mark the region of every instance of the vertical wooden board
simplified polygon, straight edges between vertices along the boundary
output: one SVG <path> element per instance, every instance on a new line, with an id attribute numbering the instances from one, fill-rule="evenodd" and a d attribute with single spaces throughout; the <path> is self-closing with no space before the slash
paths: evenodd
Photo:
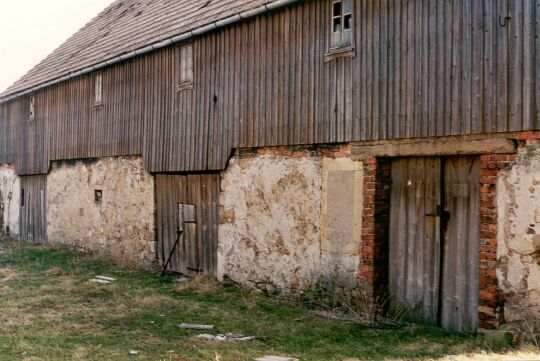
<path id="1" fill-rule="evenodd" d="M 534 90 L 535 92 L 534 74 L 536 69 L 534 51 L 535 37 L 535 13 L 534 0 L 523 0 L 523 24 L 522 28 L 523 50 L 522 59 L 523 57 L 523 67 L 521 75 L 523 79 L 522 88 L 522 100 L 521 98 L 522 118 L 520 124 L 518 124 L 518 128 L 527 130 L 533 128 L 534 120 Z"/>
<path id="2" fill-rule="evenodd" d="M 438 223 L 436 209 L 440 201 L 440 160 L 436 158 L 406 158 L 393 160 L 392 165 L 392 177 L 389 262 L 389 288 L 390 294 L 396 302 L 407 305 L 410 309 L 418 309 L 426 319 L 435 320 L 437 315 L 438 293 L 438 270 L 439 263 L 438 240 Z"/>
<path id="3" fill-rule="evenodd" d="M 209 173 L 203 174 L 190 175 L 160 174 L 156 175 L 156 197 L 159 259 L 164 262 L 171 253 L 176 237 L 176 232 L 181 226 L 185 231 L 182 241 L 171 259 L 170 270 L 188 274 L 200 271 L 214 274 L 217 256 L 217 238 L 219 203 L 219 174 Z M 181 214 L 178 209 L 182 209 Z"/>
<path id="4" fill-rule="evenodd" d="M 523 69 L 523 55 L 524 47 L 523 30 L 524 22 L 523 3 L 530 0 L 516 0 L 508 2 L 511 6 L 510 13 L 512 18 L 509 26 L 511 34 L 511 41 L 510 46 L 511 52 L 509 58 L 509 66 L 508 70 L 509 78 L 509 128 L 506 130 L 515 131 L 521 128 L 523 112 L 523 90 L 524 86 Z"/>
<path id="5" fill-rule="evenodd" d="M 24 199 L 23 204 L 20 208 L 20 237 L 22 241 L 30 243 L 42 244 L 47 242 L 46 188 L 47 180 L 46 176 L 42 175 L 36 175 L 32 176 L 25 176 L 21 177 L 21 192 Z"/>
<path id="6" fill-rule="evenodd" d="M 450 218 L 444 237 L 443 269 L 441 289 L 440 322 L 442 327 L 458 331 L 475 332 L 478 325 L 478 272 L 480 239 L 479 232 L 480 219 L 479 214 L 479 182 L 480 166 L 478 157 L 458 157 L 446 159 L 445 164 L 445 206 Z"/>
<path id="7" fill-rule="evenodd" d="M 533 114 L 534 121 L 533 125 L 535 129 L 540 129 L 540 0 L 534 0 L 534 14 L 535 18 L 534 37 L 534 50 L 533 61 L 535 65 L 534 93 L 535 100 L 535 104 Z"/>

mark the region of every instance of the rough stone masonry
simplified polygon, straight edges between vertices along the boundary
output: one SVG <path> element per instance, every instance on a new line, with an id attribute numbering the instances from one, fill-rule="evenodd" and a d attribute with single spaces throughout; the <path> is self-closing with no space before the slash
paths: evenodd
<path id="1" fill-rule="evenodd" d="M 295 291 L 302 290 L 318 282 L 334 283 L 328 286 L 354 287 L 358 281 L 357 276 L 361 243 L 362 197 L 362 162 L 306 151 L 293 152 L 277 148 L 234 157 L 223 174 L 221 200 L 221 221 L 219 227 L 218 277 L 227 276 L 238 282 L 271 291 Z"/>
<path id="2" fill-rule="evenodd" d="M 499 228 L 497 243 L 497 279 L 504 298 L 504 320 L 509 328 L 514 323 L 519 321 L 540 319 L 540 145 L 530 144 L 521 148 L 515 164 L 500 172 L 497 187 L 498 220 Z"/>
<path id="3" fill-rule="evenodd" d="M 154 179 L 144 168 L 141 157 L 110 157 L 95 160 L 55 162 L 47 180 L 47 209 L 48 217 L 47 234 L 50 243 L 66 245 L 82 251 L 97 252 L 108 255 L 129 266 L 149 266 L 155 258 L 154 203 Z"/>
<path id="4" fill-rule="evenodd" d="M 15 167 L 10 165 L 0 165 L 0 230 L 16 237 L 19 233 L 20 185 L 20 179 L 16 174 Z"/>

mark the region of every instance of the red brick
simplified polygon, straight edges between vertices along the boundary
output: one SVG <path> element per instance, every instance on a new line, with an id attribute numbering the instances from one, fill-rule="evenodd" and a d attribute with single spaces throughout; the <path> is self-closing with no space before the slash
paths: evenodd
<path id="1" fill-rule="evenodd" d="M 523 140 L 521 141 L 527 140 L 536 139 L 540 138 L 540 133 L 531 131 L 527 132 L 518 133 L 515 138 L 518 140 Z"/>
<path id="2" fill-rule="evenodd" d="M 481 290 L 479 293 L 480 298 L 491 300 L 496 300 L 496 294 L 494 292 L 484 291 Z"/>

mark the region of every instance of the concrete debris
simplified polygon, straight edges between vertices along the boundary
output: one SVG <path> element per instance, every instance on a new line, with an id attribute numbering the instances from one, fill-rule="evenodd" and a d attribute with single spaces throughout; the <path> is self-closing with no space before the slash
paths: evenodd
<path id="1" fill-rule="evenodd" d="M 110 284 L 116 280 L 116 279 L 111 277 L 98 275 L 99 276 L 96 276 L 92 279 L 89 281 L 92 282 L 100 284 Z"/>
<path id="2" fill-rule="evenodd" d="M 236 341 L 250 341 L 255 339 L 255 337 L 242 335 L 243 334 L 235 334 L 230 333 L 226 334 L 220 334 L 213 336 L 215 335 L 207 334 L 202 334 L 197 337 L 200 339 L 210 341 L 216 341 L 220 342 L 229 341 L 233 342 Z"/>
<path id="3" fill-rule="evenodd" d="M 183 323 L 178 326 L 183 329 L 204 330 L 214 330 L 214 325 L 193 324 L 188 323 Z"/>
<path id="4" fill-rule="evenodd" d="M 95 277 L 95 279 L 98 279 L 106 281 L 112 282 L 116 281 L 116 279 L 111 277 L 98 275 L 98 276 Z"/>
<path id="5" fill-rule="evenodd" d="M 253 359 L 256 361 L 299 361 L 298 359 L 289 357 L 271 356 L 266 356 L 262 358 Z"/>

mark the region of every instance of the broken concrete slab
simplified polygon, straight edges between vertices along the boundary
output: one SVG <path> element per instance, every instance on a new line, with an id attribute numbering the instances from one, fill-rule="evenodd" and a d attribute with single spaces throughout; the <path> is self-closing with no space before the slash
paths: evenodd
<path id="1" fill-rule="evenodd" d="M 93 279 L 91 279 L 90 282 L 101 284 L 110 284 L 113 282 L 109 281 L 95 278 Z"/>
<path id="2" fill-rule="evenodd" d="M 111 277 L 98 275 L 94 278 L 96 279 L 112 282 L 116 281 L 116 279 Z"/>
<path id="3" fill-rule="evenodd" d="M 220 334 L 213 336 L 215 335 L 207 334 L 202 334 L 198 335 L 198 338 L 201 339 L 209 341 L 216 341 L 220 342 L 227 341 L 234 342 L 236 341 L 240 342 L 251 341 L 255 339 L 255 337 L 242 335 L 243 334 L 235 334 L 230 333 L 226 334 Z"/>
<path id="4" fill-rule="evenodd" d="M 178 326 L 183 329 L 203 330 L 212 330 L 214 329 L 214 325 L 195 324 L 186 323 L 182 323 Z"/>

